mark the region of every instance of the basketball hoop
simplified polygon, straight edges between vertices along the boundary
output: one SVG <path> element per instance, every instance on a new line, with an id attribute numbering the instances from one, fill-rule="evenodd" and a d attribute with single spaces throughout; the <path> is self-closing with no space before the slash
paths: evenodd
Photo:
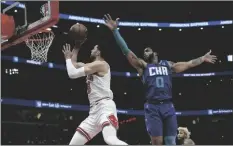
<path id="1" fill-rule="evenodd" d="M 51 45 L 55 36 L 53 32 L 52 32 L 50 28 L 45 29 L 47 30 L 42 30 L 41 32 L 36 34 L 29 37 L 25 40 L 26 45 L 30 48 L 31 52 L 31 60 L 33 60 L 39 62 L 47 62 L 47 55 L 49 48 Z M 48 3 L 45 4 L 41 6 L 41 11 L 40 11 L 43 16 L 47 16 L 49 12 L 48 11 Z"/>
<path id="2" fill-rule="evenodd" d="M 50 47 L 55 36 L 53 32 L 50 30 L 45 30 L 39 33 L 29 37 L 25 42 L 28 47 L 30 48 L 31 52 L 31 60 L 33 60 L 39 62 L 47 62 L 47 55 L 49 48 Z"/>

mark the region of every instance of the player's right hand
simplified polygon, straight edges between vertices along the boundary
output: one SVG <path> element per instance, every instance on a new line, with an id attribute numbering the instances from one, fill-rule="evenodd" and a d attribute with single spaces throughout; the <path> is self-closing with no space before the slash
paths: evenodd
<path id="1" fill-rule="evenodd" d="M 72 53 L 70 49 L 70 44 L 67 44 L 63 45 L 63 50 L 62 51 L 64 54 L 65 59 L 71 59 L 73 55 L 73 51 Z"/>
<path id="2" fill-rule="evenodd" d="M 119 23 L 119 19 L 118 17 L 115 21 L 113 20 L 112 20 L 111 16 L 108 14 L 103 16 L 105 17 L 103 18 L 105 22 L 104 24 L 111 30 L 113 31 L 113 30 L 117 29 L 117 27 Z"/>
<path id="3" fill-rule="evenodd" d="M 75 40 L 75 46 L 77 49 L 81 49 L 79 48 L 84 44 L 82 43 L 86 43 L 84 42 L 88 39 L 86 38 L 83 40 Z"/>

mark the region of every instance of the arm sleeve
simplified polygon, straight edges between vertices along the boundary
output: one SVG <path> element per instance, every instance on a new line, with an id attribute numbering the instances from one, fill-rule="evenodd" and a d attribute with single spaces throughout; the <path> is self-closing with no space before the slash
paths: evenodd
<path id="1" fill-rule="evenodd" d="M 72 79 L 79 78 L 87 75 L 85 73 L 84 67 L 81 67 L 77 69 L 77 67 L 76 69 L 72 63 L 71 59 L 67 59 L 66 62 L 66 66 L 68 74 L 68 76 Z"/>
<path id="2" fill-rule="evenodd" d="M 116 28 L 113 32 L 114 37 L 117 43 L 120 47 L 123 53 L 123 54 L 127 56 L 130 51 L 131 51 L 128 47 L 125 41 L 122 37 L 117 29 Z"/>

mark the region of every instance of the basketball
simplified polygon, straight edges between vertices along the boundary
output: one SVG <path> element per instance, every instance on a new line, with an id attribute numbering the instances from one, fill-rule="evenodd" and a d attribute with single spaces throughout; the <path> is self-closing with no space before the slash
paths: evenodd
<path id="1" fill-rule="evenodd" d="M 72 26 L 71 27 L 69 32 L 69 36 L 70 36 L 72 40 L 77 41 L 75 40 L 81 41 L 86 39 L 88 32 L 86 26 L 82 25 L 84 24 L 77 23 Z"/>

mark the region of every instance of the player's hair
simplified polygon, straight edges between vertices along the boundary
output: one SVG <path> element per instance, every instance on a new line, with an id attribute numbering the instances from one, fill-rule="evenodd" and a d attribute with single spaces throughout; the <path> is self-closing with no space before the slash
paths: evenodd
<path id="1" fill-rule="evenodd" d="M 152 47 L 148 46 L 144 48 L 149 48 L 153 50 L 154 51 Z"/>
<path id="2" fill-rule="evenodd" d="M 152 47 L 148 46 L 148 48 L 152 49 L 153 52 L 157 52 L 158 50 L 157 51 L 155 47 Z"/>
<path id="3" fill-rule="evenodd" d="M 142 54 L 144 54 L 144 50 L 145 48 L 149 48 L 152 49 L 153 52 L 156 52 L 156 49 L 153 47 L 148 46 L 144 47 L 144 49 L 142 50 Z M 142 55 L 142 57 L 143 57 L 143 56 Z"/>
<path id="4" fill-rule="evenodd" d="M 190 138 L 191 132 L 190 133 L 187 127 L 180 127 L 179 126 L 178 131 L 184 131 L 185 135 L 184 139 L 185 138 L 186 139 Z"/>

